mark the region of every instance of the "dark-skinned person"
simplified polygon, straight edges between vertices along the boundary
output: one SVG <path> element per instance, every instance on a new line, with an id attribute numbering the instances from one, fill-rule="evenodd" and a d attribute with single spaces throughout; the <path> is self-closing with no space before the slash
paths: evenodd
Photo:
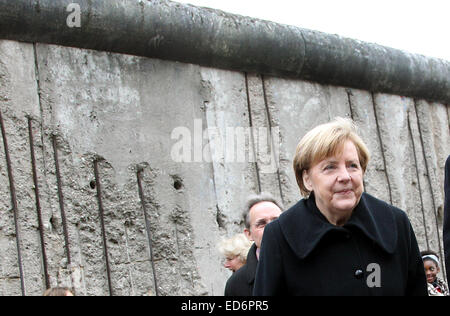
<path id="1" fill-rule="evenodd" d="M 440 262 L 439 257 L 436 252 L 429 250 L 425 251 L 422 251 L 421 254 L 424 266 L 427 281 L 428 289 L 428 296 L 449 296 L 449 292 L 448 287 L 445 281 L 441 279 L 438 275 L 440 272 Z"/>
<path id="2" fill-rule="evenodd" d="M 336 118 L 332 121 L 318 126 L 309 131 L 300 141 L 297 147 L 293 163 L 296 179 L 304 198 L 289 209 L 281 214 L 279 218 L 266 226 L 261 247 L 253 294 L 257 296 L 291 295 L 306 296 L 427 296 L 427 287 L 423 264 L 416 238 L 413 229 L 405 212 L 364 192 L 364 176 L 369 160 L 370 155 L 367 147 L 357 133 L 357 129 L 352 119 Z"/>

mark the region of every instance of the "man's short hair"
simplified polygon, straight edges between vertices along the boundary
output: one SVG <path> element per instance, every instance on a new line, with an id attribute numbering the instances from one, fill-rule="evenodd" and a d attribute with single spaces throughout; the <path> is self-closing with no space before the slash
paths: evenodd
<path id="1" fill-rule="evenodd" d="M 243 212 L 243 218 L 244 224 L 247 229 L 250 229 L 250 218 L 249 213 L 251 208 L 255 205 L 261 202 L 271 202 L 278 206 L 281 210 L 283 210 L 283 206 L 281 202 L 276 199 L 272 194 L 266 192 L 262 192 L 258 194 L 253 194 L 248 197 L 247 199 L 246 206 Z"/>

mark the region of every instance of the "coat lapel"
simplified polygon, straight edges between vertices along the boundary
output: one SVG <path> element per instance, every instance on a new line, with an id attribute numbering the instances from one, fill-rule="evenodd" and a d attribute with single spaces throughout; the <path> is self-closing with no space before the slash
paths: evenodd
<path id="1" fill-rule="evenodd" d="M 257 249 L 255 244 L 253 244 L 250 249 L 247 256 L 247 261 L 246 265 L 247 265 L 246 277 L 248 284 L 252 284 L 254 283 L 257 266 L 258 261 L 256 255 L 256 249 Z"/>
<path id="2" fill-rule="evenodd" d="M 370 239 L 385 251 L 390 254 L 394 254 L 397 244 L 398 234 L 394 214 L 392 211 L 392 206 L 365 193 L 363 193 L 362 197 L 352 216 L 349 221 L 344 227 L 354 226 L 358 228 Z"/>
<path id="3" fill-rule="evenodd" d="M 319 243 L 324 236 L 331 231 L 338 230 L 348 227 L 355 227 L 361 231 L 370 239 L 385 251 L 390 254 L 394 253 L 397 242 L 397 229 L 394 217 L 390 205 L 367 194 L 364 192 L 359 203 L 348 222 L 343 227 L 338 227 L 329 223 L 316 206 L 313 193 L 308 199 L 303 199 L 280 216 L 279 221 L 282 233 L 290 247 L 300 259 L 306 258 Z"/>

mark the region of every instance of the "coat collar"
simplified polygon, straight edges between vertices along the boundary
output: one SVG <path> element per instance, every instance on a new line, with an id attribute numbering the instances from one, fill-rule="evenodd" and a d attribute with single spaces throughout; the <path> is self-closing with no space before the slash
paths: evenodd
<path id="1" fill-rule="evenodd" d="M 347 223 L 342 227 L 335 226 L 328 222 L 321 212 L 317 208 L 313 194 L 307 199 L 303 199 L 280 216 L 279 221 L 282 233 L 289 245 L 299 258 L 303 259 L 308 256 L 326 234 L 332 231 L 342 231 L 346 228 L 354 227 L 358 229 L 367 237 L 389 254 L 393 254 L 395 250 L 397 242 L 397 229 L 394 216 L 390 205 L 367 194 L 363 193 L 359 203 L 353 212 Z"/>

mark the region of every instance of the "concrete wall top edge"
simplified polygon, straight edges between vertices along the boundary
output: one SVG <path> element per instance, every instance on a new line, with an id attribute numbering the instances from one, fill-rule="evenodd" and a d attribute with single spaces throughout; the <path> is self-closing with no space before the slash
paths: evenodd
<path id="1" fill-rule="evenodd" d="M 450 104 L 450 62 L 338 36 L 219 11 L 163 0 L 62 0 L 58 1 L 50 0 L 0 0 L 0 38 L 28 42 L 38 42 L 135 55 L 196 64 L 203 66 L 264 74 L 278 77 L 295 78 L 327 84 L 351 87 L 376 92 L 388 93 Z M 74 2 L 78 7 L 69 7 Z"/>

